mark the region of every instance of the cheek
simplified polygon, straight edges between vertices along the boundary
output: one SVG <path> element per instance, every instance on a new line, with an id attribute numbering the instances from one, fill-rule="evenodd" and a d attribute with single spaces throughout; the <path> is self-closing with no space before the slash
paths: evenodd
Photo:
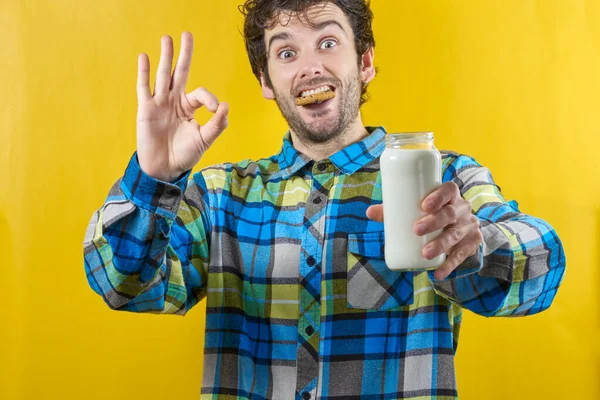
<path id="1" fill-rule="evenodd" d="M 284 67 L 279 66 L 276 70 L 270 69 L 270 75 L 272 84 L 276 88 L 278 92 L 288 93 L 291 91 L 294 80 L 295 72 L 294 68 L 284 66 Z"/>
<path id="2" fill-rule="evenodd" d="M 358 60 L 355 53 L 352 51 L 345 50 L 345 51 L 336 53 L 331 55 L 330 63 L 328 63 L 334 70 L 345 75 L 353 74 L 359 70 L 358 65 Z"/>
<path id="3" fill-rule="evenodd" d="M 335 78 L 341 82 L 345 91 L 349 90 L 350 87 L 354 85 L 354 81 L 360 78 L 357 66 L 353 68 L 351 65 L 344 65 L 342 69 L 333 70 L 331 72 Z"/>

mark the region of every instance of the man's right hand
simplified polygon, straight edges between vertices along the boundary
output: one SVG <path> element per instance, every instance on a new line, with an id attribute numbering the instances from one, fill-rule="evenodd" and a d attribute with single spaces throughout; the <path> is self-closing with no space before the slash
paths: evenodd
<path id="1" fill-rule="evenodd" d="M 198 88 L 186 95 L 185 88 L 190 68 L 193 50 L 193 38 L 191 33 L 183 32 L 180 53 L 172 77 L 173 44 L 170 36 L 163 36 L 161 40 L 161 57 L 158 67 L 153 96 L 150 90 L 149 83 L 150 64 L 146 54 L 139 54 L 138 59 L 138 70 L 137 93 L 138 102 L 137 125 L 137 153 L 140 166 L 145 173 L 157 179 L 172 182 L 183 173 L 193 168 L 205 152 L 228 125 L 228 103 L 219 103 L 215 96 L 203 88 Z M 195 111 L 204 105 L 215 115 L 204 125 L 199 125 L 194 118 Z"/>

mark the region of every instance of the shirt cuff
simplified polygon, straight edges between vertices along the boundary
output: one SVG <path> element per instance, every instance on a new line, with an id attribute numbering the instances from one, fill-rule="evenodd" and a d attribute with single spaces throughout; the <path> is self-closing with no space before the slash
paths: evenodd
<path id="1" fill-rule="evenodd" d="M 184 173 L 174 182 L 167 182 L 158 180 L 148 175 L 141 168 L 137 156 L 137 152 L 135 152 L 129 162 L 120 186 L 127 198 L 133 202 L 136 206 L 157 214 L 165 218 L 173 220 L 176 216 L 183 193 L 186 188 L 191 169 Z"/>
<path id="2" fill-rule="evenodd" d="M 435 270 L 428 271 L 428 276 L 432 282 L 444 282 L 453 279 L 458 278 L 477 273 L 482 269 L 483 263 L 483 244 L 480 244 L 475 254 L 468 257 L 454 270 L 445 278 L 440 280 L 435 278 L 434 274 Z"/>

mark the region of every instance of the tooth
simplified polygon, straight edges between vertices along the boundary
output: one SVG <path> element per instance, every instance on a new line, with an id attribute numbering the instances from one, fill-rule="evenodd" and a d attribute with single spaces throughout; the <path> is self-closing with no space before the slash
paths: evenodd
<path id="1" fill-rule="evenodd" d="M 300 97 L 306 97 L 312 95 L 318 94 L 324 92 L 329 91 L 332 89 L 328 86 L 323 86 L 315 89 L 309 90 L 308 90 L 301 92 Z"/>

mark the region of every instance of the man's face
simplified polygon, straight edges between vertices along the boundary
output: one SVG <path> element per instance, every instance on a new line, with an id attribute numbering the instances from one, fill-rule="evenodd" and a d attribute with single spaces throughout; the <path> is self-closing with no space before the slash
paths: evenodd
<path id="1" fill-rule="evenodd" d="M 307 16 L 315 27 L 295 17 L 291 19 L 285 13 L 281 13 L 278 24 L 271 29 L 265 31 L 269 75 L 273 88 L 268 87 L 264 78 L 261 79 L 264 97 L 268 99 L 275 99 L 291 130 L 296 133 L 302 141 L 316 143 L 323 143 L 335 138 L 344 132 L 359 116 L 359 110 L 362 81 L 370 76 L 359 68 L 352 29 L 341 9 L 329 2 L 309 8 Z M 322 103 L 303 106 L 297 106 L 295 101 L 303 91 L 320 88 L 327 85 L 335 92 L 335 97 Z M 372 50 L 368 56 L 372 57 Z"/>

